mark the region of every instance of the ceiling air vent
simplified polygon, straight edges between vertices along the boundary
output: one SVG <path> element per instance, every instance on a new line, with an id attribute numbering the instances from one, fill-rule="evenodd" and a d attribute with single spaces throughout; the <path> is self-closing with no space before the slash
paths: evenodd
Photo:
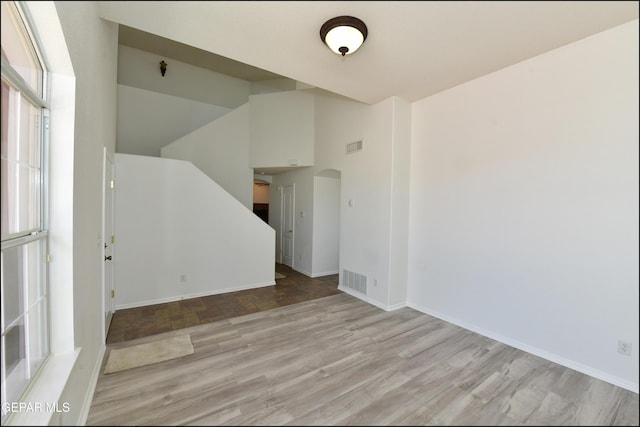
<path id="1" fill-rule="evenodd" d="M 360 151 L 362 150 L 363 144 L 362 140 L 354 142 L 347 144 L 347 146 L 346 153 L 349 154 Z"/>

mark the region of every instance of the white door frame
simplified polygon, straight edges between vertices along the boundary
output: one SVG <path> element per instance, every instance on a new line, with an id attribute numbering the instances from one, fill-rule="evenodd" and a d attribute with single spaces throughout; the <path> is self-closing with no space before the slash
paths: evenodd
<path id="1" fill-rule="evenodd" d="M 103 210 L 102 221 L 102 279 L 103 335 L 103 342 L 106 342 L 106 338 L 110 324 L 114 311 L 114 296 L 115 289 L 114 264 L 114 252 L 113 248 L 115 231 L 114 202 L 115 163 L 113 157 L 104 146 L 103 167 L 103 179 L 102 206 Z"/>

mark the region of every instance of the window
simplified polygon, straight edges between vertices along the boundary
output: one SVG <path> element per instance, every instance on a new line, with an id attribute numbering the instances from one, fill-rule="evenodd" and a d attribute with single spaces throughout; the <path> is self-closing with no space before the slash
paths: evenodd
<path id="1" fill-rule="evenodd" d="M 47 261 L 47 201 L 46 151 L 48 112 L 46 100 L 46 71 L 36 40 L 18 3 L 2 0 L 2 80 L 1 201 L 1 280 L 1 359 L 2 403 L 18 401 L 49 353 Z M 8 415 L 2 412 L 2 422 Z"/>

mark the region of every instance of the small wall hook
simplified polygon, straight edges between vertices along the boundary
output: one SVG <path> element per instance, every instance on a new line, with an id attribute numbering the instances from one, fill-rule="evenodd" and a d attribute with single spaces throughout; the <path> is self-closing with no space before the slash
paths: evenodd
<path id="1" fill-rule="evenodd" d="M 160 62 L 160 68 L 162 76 L 164 77 L 166 72 L 167 66 L 168 64 L 163 60 L 161 61 Z"/>

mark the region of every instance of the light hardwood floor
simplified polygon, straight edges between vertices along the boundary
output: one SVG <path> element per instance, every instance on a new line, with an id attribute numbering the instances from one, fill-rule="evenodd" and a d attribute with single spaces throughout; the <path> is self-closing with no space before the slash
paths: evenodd
<path id="1" fill-rule="evenodd" d="M 182 358 L 99 377 L 87 424 L 92 425 L 487 425 L 639 425 L 639 395 L 545 360 L 408 308 L 386 312 L 346 294 L 339 294 L 275 309 L 110 345 L 107 350 L 120 348 L 190 332 L 195 352 Z"/>

